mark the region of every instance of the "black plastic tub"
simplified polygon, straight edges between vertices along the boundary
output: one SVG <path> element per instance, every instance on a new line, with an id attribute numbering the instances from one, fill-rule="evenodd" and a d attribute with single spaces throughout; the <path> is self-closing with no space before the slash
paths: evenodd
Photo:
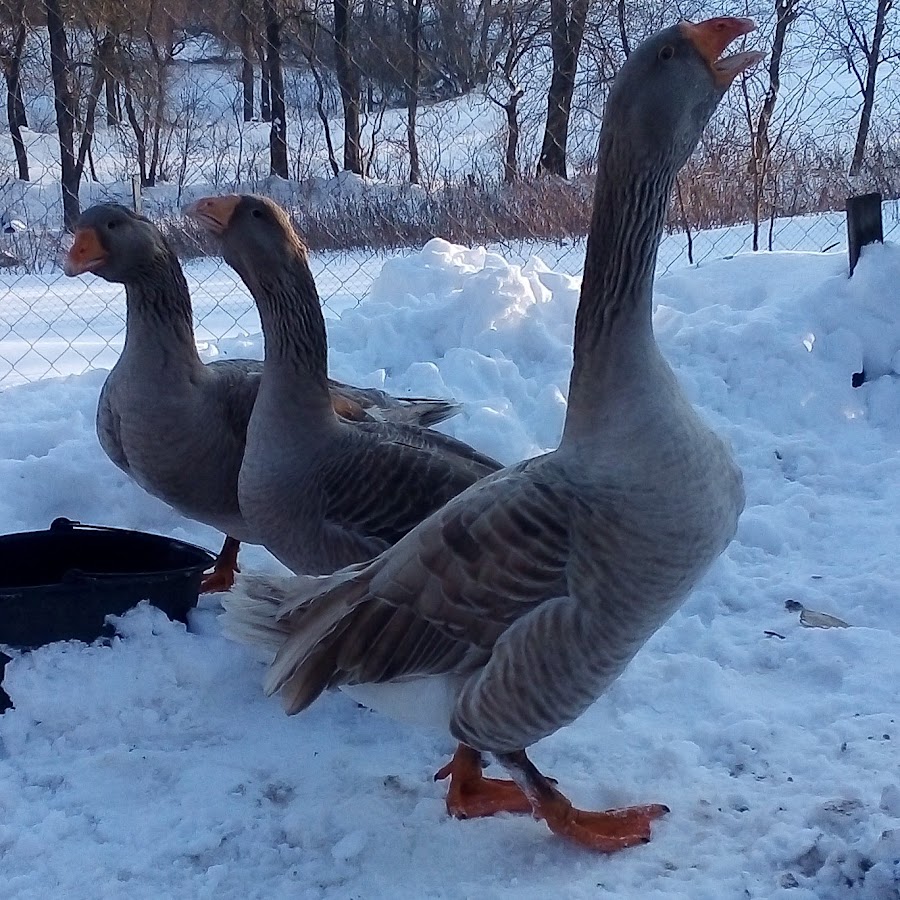
<path id="1" fill-rule="evenodd" d="M 80 640 L 88 642 L 113 633 L 104 620 L 110 615 L 120 615 L 145 599 L 175 620 L 186 621 L 188 611 L 196 604 L 203 572 L 214 564 L 215 557 L 203 548 L 163 536 L 142 532 L 86 525 L 60 517 L 46 530 L 0 536 L 0 644 L 26 650 L 59 640 Z M 9 706 L 9 698 L 0 688 L 0 712 Z M 0 657 L 0 682 L 5 660 Z"/>

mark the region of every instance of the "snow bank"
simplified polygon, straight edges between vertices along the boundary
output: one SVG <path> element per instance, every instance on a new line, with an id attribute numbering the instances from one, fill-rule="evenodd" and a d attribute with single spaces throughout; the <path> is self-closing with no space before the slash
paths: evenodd
<path id="1" fill-rule="evenodd" d="M 900 886 L 900 793 L 898 767 L 900 472 L 900 247 L 868 247 L 851 281 L 842 254 L 782 253 L 737 257 L 674 272 L 657 283 L 655 324 L 660 344 L 695 403 L 733 443 L 745 472 L 749 503 L 736 540 L 682 610 L 656 635 L 613 688 L 581 720 L 535 747 L 534 759 L 584 807 L 664 801 L 672 808 L 648 846 L 606 858 L 571 849 L 527 817 L 458 822 L 445 816 L 442 785 L 431 780 L 452 742 L 395 724 L 337 694 L 324 697 L 304 716 L 289 719 L 260 692 L 261 667 L 218 634 L 215 599 L 206 598 L 187 630 L 144 607 L 121 620 L 122 637 L 106 645 L 58 644 L 15 659 L 4 682 L 17 706 L 0 719 L 0 852 L 8 897 L 585 898 L 896 900 Z M 466 249 L 435 240 L 415 256 L 387 261 L 367 300 L 329 325 L 333 374 L 402 393 L 447 393 L 467 406 L 445 429 L 510 462 L 555 445 L 563 421 L 578 279 L 552 272 L 536 258 L 519 267 L 484 249 Z M 103 372 L 6 389 L 0 395 L 0 532 L 46 526 L 56 515 L 159 531 L 217 546 L 218 534 L 180 518 L 128 482 L 103 456 L 93 435 L 93 412 Z M 850 628 L 806 629 L 784 605 L 789 600 L 845 619 Z M 222 341 L 210 353 L 260 355 L 254 338 Z M 277 565 L 262 549 L 245 549 L 244 568 Z"/>

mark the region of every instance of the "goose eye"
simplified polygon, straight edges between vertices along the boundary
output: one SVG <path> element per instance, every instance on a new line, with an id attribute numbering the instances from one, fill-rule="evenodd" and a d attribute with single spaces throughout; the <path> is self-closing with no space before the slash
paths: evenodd
<path id="1" fill-rule="evenodd" d="M 251 215 L 255 218 L 261 218 L 262 214 L 260 210 L 258 209 L 253 209 Z"/>
<path id="2" fill-rule="evenodd" d="M 108 230 L 113 230 L 116 226 L 116 225 L 115 221 L 110 220 L 109 222 L 108 220 L 107 226 Z"/>
<path id="3" fill-rule="evenodd" d="M 674 55 L 674 48 L 670 45 L 666 45 L 660 50 L 658 54 L 658 58 L 663 61 L 667 61 L 671 59 Z"/>

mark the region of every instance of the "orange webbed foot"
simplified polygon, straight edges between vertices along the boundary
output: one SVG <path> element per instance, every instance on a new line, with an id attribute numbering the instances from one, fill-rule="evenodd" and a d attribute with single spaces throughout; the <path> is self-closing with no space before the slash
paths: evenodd
<path id="1" fill-rule="evenodd" d="M 521 786 L 531 800 L 535 817 L 544 820 L 553 832 L 591 850 L 610 853 L 648 842 L 651 837 L 651 826 L 653 821 L 669 812 L 667 806 L 656 804 L 593 812 L 577 809 L 529 760 L 524 750 L 497 755 L 498 759 Z"/>
<path id="2" fill-rule="evenodd" d="M 481 755 L 475 750 L 460 743 L 451 761 L 435 773 L 434 780 L 450 779 L 446 801 L 448 813 L 457 818 L 471 818 L 491 816 L 501 812 L 520 814 L 532 812 L 532 804 L 516 782 L 484 777 L 482 773 Z"/>
<path id="3" fill-rule="evenodd" d="M 649 842 L 652 822 L 669 812 L 668 807 L 658 804 L 629 807 L 598 812 L 583 811 L 574 807 L 560 795 L 560 800 L 550 804 L 540 804 L 536 814 L 545 820 L 552 831 L 586 848 L 606 853 L 611 853 Z"/>
<path id="4" fill-rule="evenodd" d="M 236 573 L 240 572 L 237 561 L 240 542 L 230 537 L 226 537 L 223 547 L 217 557 L 212 571 L 202 579 L 199 593 L 206 593 L 228 591 L 233 587 Z"/>

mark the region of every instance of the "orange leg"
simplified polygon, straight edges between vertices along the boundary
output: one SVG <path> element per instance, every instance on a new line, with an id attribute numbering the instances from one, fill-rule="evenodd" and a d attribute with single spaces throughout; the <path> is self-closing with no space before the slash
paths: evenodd
<path id="1" fill-rule="evenodd" d="M 506 767 L 531 799 L 535 817 L 545 820 L 551 831 L 589 849 L 609 853 L 648 842 L 651 836 L 651 823 L 669 811 L 666 806 L 657 804 L 594 812 L 579 810 L 542 775 L 522 751 L 514 753 L 497 755 L 498 760 Z"/>
<path id="2" fill-rule="evenodd" d="M 236 563 L 241 542 L 227 535 L 224 543 L 211 572 L 204 577 L 200 589 L 201 593 L 217 592 L 230 590 L 233 586 L 235 573 L 241 571 Z"/>
<path id="3" fill-rule="evenodd" d="M 527 796 L 515 782 L 483 777 L 481 753 L 466 745 L 459 744 L 453 758 L 434 775 L 435 780 L 450 779 L 446 801 L 448 813 L 457 818 L 470 818 L 494 815 L 499 812 L 518 813 L 532 813 L 532 805 Z"/>

